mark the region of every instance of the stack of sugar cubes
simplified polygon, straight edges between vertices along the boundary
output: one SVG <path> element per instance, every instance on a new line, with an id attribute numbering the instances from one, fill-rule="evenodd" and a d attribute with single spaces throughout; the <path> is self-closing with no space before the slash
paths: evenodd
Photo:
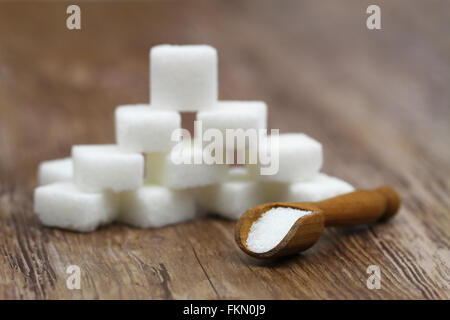
<path id="1" fill-rule="evenodd" d="M 197 112 L 197 120 L 201 120 L 203 128 L 230 129 L 267 129 L 267 105 L 262 101 L 218 101 L 217 51 L 208 45 L 161 45 L 152 48 L 150 54 L 151 71 L 150 76 L 151 104 L 117 106 L 115 113 L 116 145 L 77 145 L 72 147 L 71 157 L 43 162 L 39 165 L 38 174 L 39 185 L 34 192 L 34 209 L 43 225 L 84 232 L 94 231 L 99 226 L 116 221 L 142 228 L 160 227 L 189 220 L 205 213 L 212 213 L 231 219 L 236 219 L 250 207 L 269 201 L 316 201 L 352 191 L 353 187 L 346 182 L 319 172 L 322 165 L 322 145 L 304 134 L 279 134 L 279 169 L 276 174 L 263 176 L 258 173 L 259 165 L 232 166 L 227 164 L 205 163 L 180 164 L 174 151 L 177 144 L 179 154 L 194 156 L 202 154 L 203 143 L 196 143 L 196 136 L 179 144 L 173 139 L 173 133 L 181 128 L 181 112 Z M 228 154 L 237 150 L 224 150 Z M 259 149 L 265 145 L 257 143 Z"/>

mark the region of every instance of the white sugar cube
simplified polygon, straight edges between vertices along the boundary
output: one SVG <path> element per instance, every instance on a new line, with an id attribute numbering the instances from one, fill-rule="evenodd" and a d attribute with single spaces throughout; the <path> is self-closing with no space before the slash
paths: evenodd
<path id="1" fill-rule="evenodd" d="M 189 144 L 186 145 L 178 150 L 176 146 L 170 153 L 152 153 L 146 154 L 147 168 L 147 182 L 162 185 L 176 189 L 182 189 L 209 185 L 221 182 L 225 180 L 227 175 L 227 166 L 223 164 L 208 164 L 202 160 L 202 148 L 193 147 Z M 200 159 L 200 163 L 195 163 L 195 159 Z"/>
<path id="2" fill-rule="evenodd" d="M 223 148 L 224 162 L 227 156 L 233 163 L 245 164 L 243 163 L 249 163 L 249 150 L 255 150 L 255 162 L 257 155 L 257 150 L 259 134 L 259 129 L 267 129 L 267 106 L 264 102 L 258 101 L 219 101 L 213 108 L 197 112 L 197 121 L 201 121 L 202 132 L 206 132 L 210 129 L 214 129 L 219 130 L 223 138 Z M 239 150 L 245 158 L 238 159 L 235 153 Z M 205 146 L 214 141 L 215 139 L 210 142 L 205 141 Z"/>
<path id="3" fill-rule="evenodd" d="M 180 128 L 181 124 L 181 118 L 179 112 L 168 110 L 160 110 L 152 108 L 148 105 L 124 105 L 117 108 L 115 112 L 116 136 L 117 143 L 121 149 L 129 151 L 140 152 L 159 152 L 168 151 L 174 146 L 175 142 L 171 141 L 171 136 L 174 130 Z"/>
<path id="4" fill-rule="evenodd" d="M 273 193 L 278 195 L 278 201 L 297 202 L 311 202 L 320 201 L 343 194 L 355 191 L 354 187 L 350 184 L 340 179 L 321 173 L 309 181 L 286 184 L 273 184 L 272 188 L 278 189 Z"/>
<path id="5" fill-rule="evenodd" d="M 39 164 L 38 173 L 38 185 L 44 185 L 49 184 L 54 182 L 71 181 L 73 178 L 73 163 L 71 158 L 64 158 L 58 159 L 45 161 Z"/>
<path id="6" fill-rule="evenodd" d="M 79 145 L 72 148 L 72 156 L 74 164 L 74 181 L 81 190 L 94 192 L 105 190 L 111 190 L 116 192 L 135 189 L 139 187 L 143 184 L 144 172 L 144 158 L 142 154 L 122 151 L 116 145 Z"/>
<path id="7" fill-rule="evenodd" d="M 182 111 L 195 111 L 210 107 L 217 101 L 218 93 L 217 64 L 217 52 L 213 47 L 206 45 L 159 45 L 152 48 L 150 52 L 150 65 L 151 63 L 150 78 L 151 104 L 156 107 L 164 108 Z"/>
<path id="8" fill-rule="evenodd" d="M 218 101 L 214 107 L 210 109 L 199 111 L 197 114 L 197 119 L 202 121 L 203 130 L 213 128 L 221 130 L 224 135 L 226 129 L 266 129 L 267 125 L 267 104 L 261 101 Z"/>
<path id="9" fill-rule="evenodd" d="M 201 208 L 209 212 L 215 213 L 228 219 L 238 219 L 245 211 L 254 206 L 271 201 L 270 196 L 265 191 L 264 185 L 256 181 L 252 181 L 245 168 L 241 167 L 234 167 L 230 169 L 227 181 L 219 184 L 196 189 L 194 193 L 196 197 L 197 202 Z"/>
<path id="10" fill-rule="evenodd" d="M 323 162 L 322 146 L 319 142 L 304 134 L 296 133 L 280 134 L 278 140 L 278 148 L 275 137 L 269 136 L 265 142 L 260 143 L 259 148 L 259 154 L 270 154 L 272 161 L 276 161 L 278 155 L 279 165 L 278 171 L 270 175 L 261 175 L 261 167 L 267 166 L 260 161 L 257 167 L 257 174 L 260 180 L 265 181 L 285 182 L 285 183 L 306 181 L 312 179 L 318 174 Z"/>
<path id="11" fill-rule="evenodd" d="M 187 191 L 172 190 L 165 187 L 154 185 L 145 185 L 134 191 L 126 191 L 121 194 L 121 211 L 118 220 L 136 227 L 143 228 L 160 227 L 189 220 L 194 218 L 196 214 L 196 208 L 194 199 Z"/>
<path id="12" fill-rule="evenodd" d="M 34 210 L 38 215 L 40 220 L 44 225 L 83 232 L 87 232 L 95 230 L 99 226 L 110 222 L 118 215 L 119 204 L 118 200 L 114 194 L 110 193 L 88 193 L 80 191 L 72 182 L 58 182 L 36 188 L 34 194 Z"/>

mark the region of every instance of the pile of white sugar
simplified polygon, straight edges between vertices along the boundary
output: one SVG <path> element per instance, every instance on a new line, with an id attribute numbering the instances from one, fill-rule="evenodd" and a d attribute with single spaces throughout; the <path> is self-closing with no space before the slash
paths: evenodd
<path id="1" fill-rule="evenodd" d="M 285 207 L 277 207 L 269 210 L 261 215 L 259 219 L 252 224 L 246 242 L 248 249 L 256 253 L 262 253 L 271 250 L 279 244 L 289 231 L 294 223 L 301 217 L 312 212 L 311 211 L 307 211 Z"/>
<path id="2" fill-rule="evenodd" d="M 260 204 L 272 202 L 315 202 L 353 191 L 353 187 L 346 182 L 320 172 L 323 161 L 322 144 L 303 133 L 271 134 L 267 128 L 268 112 L 267 104 L 262 101 L 218 100 L 218 57 L 216 48 L 206 45 L 157 45 L 150 50 L 150 102 L 120 105 L 114 112 L 115 144 L 76 145 L 72 147 L 71 157 L 41 162 L 38 170 L 39 186 L 34 193 L 34 209 L 43 225 L 89 233 L 101 226 L 116 221 L 140 228 L 161 227 L 197 218 L 201 212 L 217 214 L 226 218 L 236 220 L 248 209 Z M 283 237 L 297 216 L 291 214 L 292 210 L 280 208 L 272 212 L 285 211 L 280 220 L 270 212 L 253 227 L 255 234 L 250 236 L 249 245 L 256 251 L 270 250 Z M 245 163 L 254 165 L 237 167 L 228 165 L 230 151 L 233 164 Z M 221 134 L 211 143 L 206 130 Z M 184 116 L 185 111 L 195 113 L 195 120 Z M 185 126 L 194 128 L 193 136 L 184 130 Z M 264 154 L 268 161 L 254 161 Z M 236 146 L 236 139 L 243 142 L 244 146 Z M 251 135 L 256 131 L 263 134 Z M 264 231 L 269 227 L 275 230 Z"/>

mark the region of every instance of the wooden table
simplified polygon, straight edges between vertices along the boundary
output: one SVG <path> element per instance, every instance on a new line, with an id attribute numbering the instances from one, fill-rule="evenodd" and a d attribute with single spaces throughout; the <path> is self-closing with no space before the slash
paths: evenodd
<path id="1" fill-rule="evenodd" d="M 211 299 L 240 298 L 263 299 L 448 299 L 450 295 L 449 213 L 450 157 L 450 3 L 446 1 L 377 1 L 382 11 L 382 31 L 366 29 L 366 1 L 294 1 L 205 1 L 184 5 L 178 2 L 127 3 L 82 3 L 82 31 L 69 31 L 65 26 L 67 4 L 25 4 L 2 2 L 0 8 L 0 298 L 15 299 L 107 298 L 158 299 Z M 72 144 L 105 143 L 114 141 L 113 112 L 116 105 L 148 101 L 148 49 L 158 43 L 208 43 L 219 49 L 220 99 L 262 99 L 270 105 L 269 126 L 284 131 L 305 132 L 323 143 L 325 156 L 324 172 L 346 179 L 358 188 L 371 188 L 384 184 L 396 187 L 404 201 L 399 215 L 389 223 L 358 228 L 328 230 L 318 244 L 304 254 L 270 264 L 253 260 L 239 251 L 233 240 L 233 222 L 213 217 L 160 229 L 140 230 L 120 225 L 109 226 L 87 235 L 42 227 L 33 211 L 32 191 L 36 184 L 36 169 L 40 161 L 69 155 Z M 371 264 L 381 267 L 381 290 L 370 290 L 366 287 L 367 269 Z M 81 269 L 81 290 L 68 290 L 66 267 L 77 264 Z"/>

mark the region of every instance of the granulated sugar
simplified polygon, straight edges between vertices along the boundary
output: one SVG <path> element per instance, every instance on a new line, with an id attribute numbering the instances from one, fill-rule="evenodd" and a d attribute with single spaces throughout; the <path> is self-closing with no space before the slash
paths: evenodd
<path id="1" fill-rule="evenodd" d="M 256 253 L 262 253 L 270 250 L 280 243 L 289 231 L 294 223 L 301 217 L 312 212 L 308 211 L 284 207 L 277 207 L 269 210 L 263 214 L 262 214 L 260 218 L 252 224 L 246 242 L 248 249 Z"/>

